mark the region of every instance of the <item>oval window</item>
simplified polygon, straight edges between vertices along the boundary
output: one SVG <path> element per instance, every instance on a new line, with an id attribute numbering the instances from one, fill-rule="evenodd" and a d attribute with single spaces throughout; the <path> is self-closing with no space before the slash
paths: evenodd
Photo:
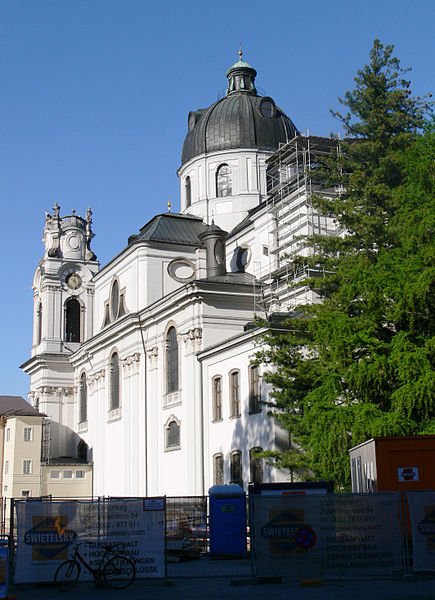
<path id="1" fill-rule="evenodd" d="M 115 319 L 117 318 L 119 310 L 119 284 L 117 280 L 114 280 L 111 291 L 111 298 L 110 302 L 111 308 L 112 318 Z"/>
<path id="2" fill-rule="evenodd" d="M 215 259 L 218 265 L 222 265 L 224 261 L 225 257 L 224 246 L 222 240 L 217 240 L 214 249 Z"/>
<path id="3" fill-rule="evenodd" d="M 268 118 L 272 118 L 275 116 L 276 112 L 276 106 L 273 100 L 270 98 L 264 97 L 266 98 L 263 98 L 260 104 L 260 112 L 263 117 Z"/>

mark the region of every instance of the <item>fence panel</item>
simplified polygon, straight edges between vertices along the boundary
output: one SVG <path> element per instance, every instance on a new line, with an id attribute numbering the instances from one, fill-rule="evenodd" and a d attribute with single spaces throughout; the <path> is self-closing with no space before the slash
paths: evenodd
<path id="1" fill-rule="evenodd" d="M 435 571 L 435 491 L 418 491 L 416 492 L 406 492 L 411 521 L 412 543 L 412 567 L 414 572 L 423 571 Z"/>
<path id="2" fill-rule="evenodd" d="M 93 568 L 99 564 L 101 554 L 100 541 L 121 542 L 122 552 L 134 558 L 137 568 L 137 577 L 165 577 L 164 551 L 165 511 L 164 498 L 154 499 L 116 499 L 89 501 L 30 501 L 16 501 L 17 531 L 17 546 L 15 572 L 16 583 L 36 581 L 51 581 L 58 565 L 71 556 L 73 544 L 83 542 L 80 551 Z M 83 577 L 91 575 L 83 570 Z"/>
<path id="3" fill-rule="evenodd" d="M 252 512 L 251 519 L 254 569 L 257 576 L 319 577 L 341 575 L 391 574 L 402 570 L 401 553 L 402 543 L 399 493 L 385 494 L 357 495 L 335 495 L 331 494 L 320 496 L 305 495 L 269 496 L 254 495 L 252 499 Z"/>

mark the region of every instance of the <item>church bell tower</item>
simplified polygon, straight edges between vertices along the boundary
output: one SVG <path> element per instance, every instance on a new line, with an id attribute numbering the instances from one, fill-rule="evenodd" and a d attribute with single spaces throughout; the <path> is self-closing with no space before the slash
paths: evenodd
<path id="1" fill-rule="evenodd" d="M 59 205 L 55 204 L 52 214 L 46 213 L 43 235 L 44 255 L 36 269 L 33 281 L 34 310 L 33 323 L 33 333 L 31 358 L 21 366 L 25 372 L 30 375 L 30 402 L 53 421 L 72 429 L 74 422 L 74 398 L 77 391 L 74 387 L 74 373 L 69 358 L 92 333 L 93 325 L 92 321 L 94 293 L 93 276 L 98 272 L 99 264 L 96 256 L 91 249 L 91 242 L 94 236 L 92 229 L 92 213 L 89 208 L 84 218 L 77 215 L 74 209 L 71 215 L 61 217 Z M 72 449 L 64 448 L 61 438 L 52 450 L 59 455 L 73 455 Z"/>

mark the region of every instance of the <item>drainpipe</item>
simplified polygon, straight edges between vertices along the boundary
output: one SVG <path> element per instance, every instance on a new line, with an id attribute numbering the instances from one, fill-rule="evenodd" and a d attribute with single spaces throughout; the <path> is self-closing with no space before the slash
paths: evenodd
<path id="1" fill-rule="evenodd" d="M 138 313 L 138 318 L 141 338 L 144 355 L 144 393 L 145 425 L 145 470 L 146 474 L 145 483 L 145 496 L 148 497 L 148 480 L 149 476 L 148 465 L 148 418 L 147 385 L 147 362 L 146 347 L 143 332 L 141 319 Z"/>

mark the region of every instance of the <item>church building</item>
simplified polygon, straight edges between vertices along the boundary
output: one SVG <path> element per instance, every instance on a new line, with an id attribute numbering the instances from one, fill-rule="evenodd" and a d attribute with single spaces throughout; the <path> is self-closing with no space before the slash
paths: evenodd
<path id="1" fill-rule="evenodd" d="M 289 437 L 268 413 L 267 401 L 270 390 L 262 380 L 263 366 L 252 362 L 264 331 L 254 323 L 257 317 L 269 319 L 294 310 L 298 304 L 317 301 L 316 294 L 300 284 L 307 273 L 292 268 L 291 256 L 310 253 L 301 243 L 301 236 L 334 231 L 334 220 L 314 214 L 309 197 L 314 191 L 308 173 L 319 157 L 330 151 L 329 139 L 302 136 L 274 99 L 257 94 L 255 69 L 243 60 L 240 52 L 240 58 L 227 72 L 227 94 L 209 107 L 190 112 L 178 175 L 180 184 L 180 212 L 158 214 L 128 238 L 126 245 L 109 263 L 101 267 L 94 252 L 91 209 L 82 217 L 74 213 L 62 216 L 58 205 L 46 216 L 43 237 L 45 249 L 34 275 L 34 323 L 31 356 L 21 367 L 30 377 L 30 402 L 46 418 L 43 460 L 48 464 L 61 458 L 80 459 L 93 467 L 93 496 L 201 496 L 215 483 L 240 483 L 246 490 L 249 482 L 276 482 L 290 477 L 257 456 L 259 450 L 282 450 L 289 447 Z"/>

